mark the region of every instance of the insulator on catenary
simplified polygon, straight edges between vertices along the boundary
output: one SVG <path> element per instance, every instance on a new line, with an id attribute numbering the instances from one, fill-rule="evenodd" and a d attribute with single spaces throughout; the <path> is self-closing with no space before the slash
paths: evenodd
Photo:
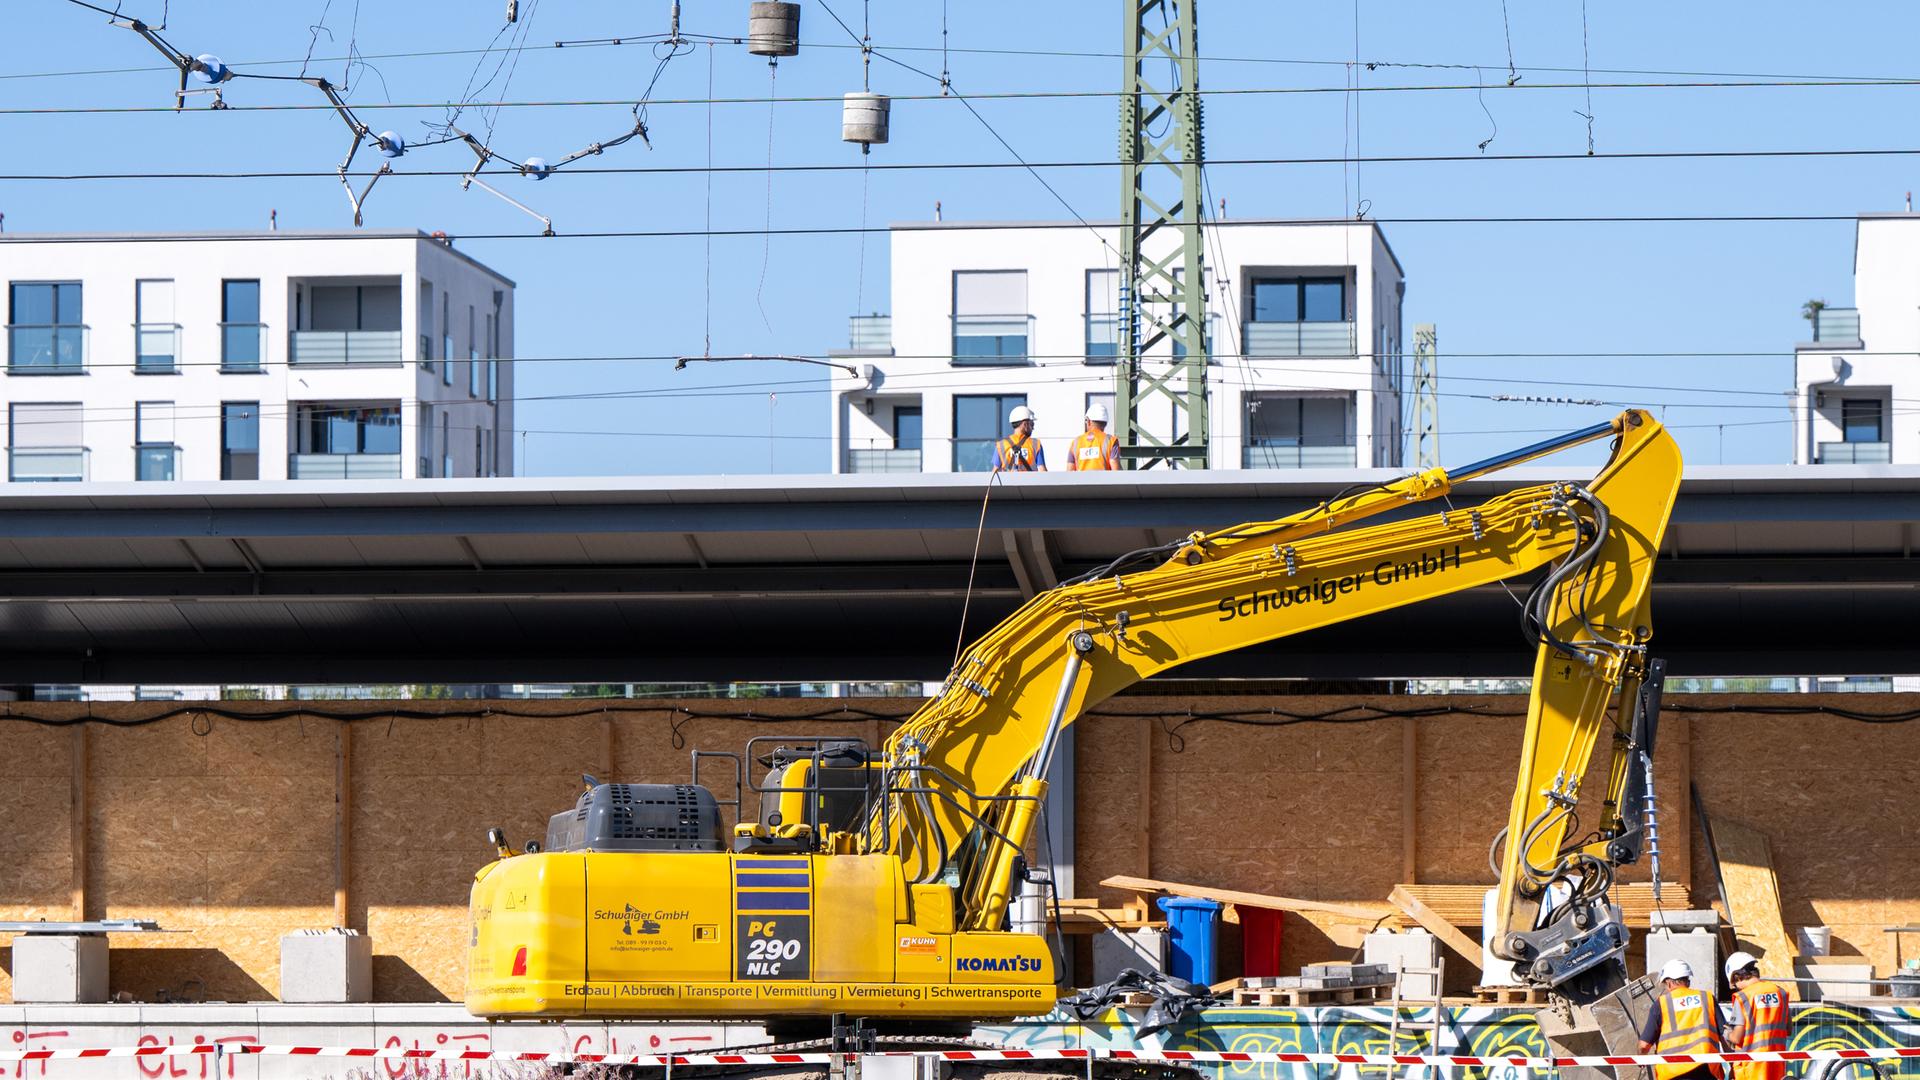
<path id="1" fill-rule="evenodd" d="M 380 153 L 389 158 L 397 158 L 405 155 L 406 149 L 405 139 L 394 132 L 389 130 L 380 132 L 376 137 L 377 145 Z"/>
<path id="2" fill-rule="evenodd" d="M 870 145 L 887 143 L 889 138 L 890 98 L 885 95 L 868 92 L 854 92 L 843 95 L 843 141 Z"/>
<path id="3" fill-rule="evenodd" d="M 747 46 L 749 53 L 773 57 L 797 55 L 799 49 L 800 4 L 796 3 L 756 1 L 750 4 Z"/>
<path id="4" fill-rule="evenodd" d="M 553 171 L 546 159 L 537 156 L 528 158 L 523 164 L 523 169 L 525 174 L 536 180 L 545 180 Z"/>

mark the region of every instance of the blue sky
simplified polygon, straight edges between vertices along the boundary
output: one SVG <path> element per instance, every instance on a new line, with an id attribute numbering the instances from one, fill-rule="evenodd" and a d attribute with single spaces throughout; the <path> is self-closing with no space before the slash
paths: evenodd
<path id="1" fill-rule="evenodd" d="M 1798 308 L 1809 297 L 1850 303 L 1853 231 L 1849 222 L 1637 224 L 1385 224 L 1408 274 L 1407 321 L 1440 325 L 1443 458 L 1457 463 L 1639 403 L 1665 413 L 1693 463 L 1786 461 L 1791 344 L 1807 336 Z M 1488 89 L 1215 95 L 1207 103 L 1207 150 L 1213 159 L 1436 155 L 1491 155 L 1585 152 L 1590 111 L 1599 152 L 1911 148 L 1912 86 L 1593 89 L 1590 108 L 1582 82 L 1582 4 L 1542 4 L 1377 2 L 1311 5 L 1209 0 L 1201 9 L 1202 87 L 1218 90 L 1341 89 L 1359 55 L 1361 87 L 1488 84 Z M 517 351 L 529 358 L 702 352 L 818 354 L 843 342 L 848 314 L 886 308 L 885 237 L 749 237 L 471 241 L 461 246 L 519 281 Z M 1796 214 L 1898 209 L 1915 180 L 1912 157 L 1798 159 L 1477 161 L 1340 165 L 1213 166 L 1210 181 L 1233 217 L 1344 216 L 1363 200 L 1373 216 Z M 519 384 L 528 471 L 538 474 L 826 472 L 825 378 L 797 365 L 742 363 L 687 369 L 659 362 L 526 362 Z M 871 172 L 852 171 L 774 174 L 755 173 L 503 177 L 503 188 L 551 216 L 560 231 L 692 229 L 876 225 L 931 216 L 937 199 L 948 219 L 1061 219 L 1067 212 L 1032 176 L 1017 170 Z M 342 82 L 347 44 L 372 60 L 352 69 L 351 98 L 371 125 L 420 141 L 445 109 L 371 109 L 372 104 L 456 101 L 502 57 L 378 55 L 484 48 L 497 39 L 504 3 L 175 3 L 165 34 L 175 45 L 262 74 L 294 74 L 325 11 L 310 70 Z M 1726 81 L 1619 71 L 1910 77 L 1920 7 L 1863 3 L 1831 15 L 1781 3 L 1637 3 L 1589 4 L 1584 36 L 1594 83 Z M 10 173 L 331 170 L 348 142 L 337 118 L 318 110 L 0 116 Z M 659 76 L 649 117 L 653 149 L 632 143 L 588 164 L 652 166 L 756 165 L 775 164 L 858 164 L 858 150 L 838 141 L 838 103 L 670 104 L 665 99 L 768 96 L 769 65 L 734 45 L 677 55 Z M 350 211 L 335 180 L 0 181 L 8 231 L 255 227 L 277 209 L 282 227 L 346 227 Z M 1116 90 L 1121 61 L 1105 56 L 1009 55 L 1003 50 L 1112 54 L 1120 47 L 1120 7 L 1111 0 L 952 3 L 945 61 L 960 93 Z M 55 76 L 48 73 L 151 67 L 160 56 L 132 33 L 64 0 L 22 0 L 0 38 L 0 108 L 170 105 L 171 75 L 161 70 Z M 552 42 L 664 33 L 670 4 L 519 0 L 526 46 L 482 100 L 634 100 L 658 63 L 653 44 L 554 47 Z M 979 100 L 977 110 L 1022 155 L 1034 161 L 1110 161 L 1118 125 L 1111 97 Z M 384 179 L 368 203 L 368 224 L 473 233 L 538 232 L 531 218 L 449 176 Z M 1007 149 L 952 99 L 895 102 L 892 144 L 875 149 L 873 163 L 1008 161 Z M 860 56 L 826 9 L 861 27 L 856 0 L 804 0 L 803 53 L 778 65 L 777 95 L 834 97 L 861 86 Z M 557 158 L 630 127 L 625 106 L 499 109 L 493 145 L 510 156 Z M 941 70 L 941 3 L 872 4 L 874 44 L 915 68 Z M 1049 170 L 1052 187 L 1085 218 L 1118 214 L 1113 169 Z M 695 0 L 682 6 L 685 32 L 743 34 L 747 0 Z M 318 104 L 318 92 L 291 82 L 230 82 L 232 105 Z M 901 96 L 938 90 L 927 78 L 876 58 L 872 88 Z M 463 168 L 465 150 L 452 145 L 409 153 L 400 169 Z M 1604 399 L 1605 406 L 1525 405 L 1484 400 L 1497 392 Z M 1553 357 L 1565 353 L 1769 352 L 1750 357 Z M 157 22 L 165 0 L 125 0 L 124 11 Z"/>

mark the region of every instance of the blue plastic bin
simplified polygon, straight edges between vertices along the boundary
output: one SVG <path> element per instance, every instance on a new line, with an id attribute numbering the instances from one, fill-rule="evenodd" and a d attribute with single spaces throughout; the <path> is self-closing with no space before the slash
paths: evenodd
<path id="1" fill-rule="evenodd" d="M 1222 904 L 1210 900 L 1181 897 L 1161 897 L 1156 902 L 1168 919 L 1168 974 L 1205 986 L 1218 981 L 1216 957 L 1216 931 Z"/>

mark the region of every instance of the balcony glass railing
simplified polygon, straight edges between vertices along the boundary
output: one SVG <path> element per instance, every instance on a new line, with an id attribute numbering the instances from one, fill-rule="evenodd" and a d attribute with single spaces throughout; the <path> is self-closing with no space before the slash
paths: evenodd
<path id="1" fill-rule="evenodd" d="M 922 470 L 922 451 L 917 449 L 885 449 L 851 449 L 847 451 L 846 471 L 850 473 L 914 473 Z"/>
<path id="2" fill-rule="evenodd" d="M 171 481 L 176 479 L 179 449 L 172 445 L 140 445 L 135 447 L 136 461 L 136 481 Z"/>
<path id="3" fill-rule="evenodd" d="M 177 373 L 180 329 L 179 324 L 135 323 L 136 345 L 135 372 L 139 374 L 164 374 Z"/>
<path id="4" fill-rule="evenodd" d="M 1818 444 L 1817 464 L 1887 464 L 1891 462 L 1890 442 L 1878 442 L 1822 442 Z"/>
<path id="5" fill-rule="evenodd" d="M 401 457 L 397 454 L 293 454 L 289 456 L 289 479 L 393 479 L 401 477 Z"/>
<path id="6" fill-rule="evenodd" d="M 400 330 L 302 330 L 291 333 L 289 363 L 298 366 L 398 366 L 403 362 L 402 338 Z"/>
<path id="7" fill-rule="evenodd" d="M 1859 311 L 1854 308 L 1824 308 L 1816 312 L 1812 322 L 1813 342 L 1851 342 L 1861 340 Z"/>
<path id="8" fill-rule="evenodd" d="M 226 373 L 254 373 L 263 370 L 266 354 L 266 325 L 258 323 L 223 323 L 221 327 L 221 372 Z"/>
<path id="9" fill-rule="evenodd" d="M 1351 322 L 1269 322 L 1249 321 L 1243 324 L 1243 352 L 1254 357 L 1295 356 L 1351 356 L 1355 354 L 1355 324 Z"/>
<path id="10" fill-rule="evenodd" d="M 849 351 L 891 353 L 891 316 L 870 315 L 851 317 L 849 321 Z"/>
<path id="11" fill-rule="evenodd" d="M 88 478 L 89 450 L 84 447 L 32 447 L 9 449 L 9 480 L 16 482 L 79 482 Z"/>
<path id="12" fill-rule="evenodd" d="M 1243 468 L 1252 469 L 1334 468 L 1343 467 L 1350 468 L 1356 465 L 1356 447 L 1352 445 L 1337 446 L 1248 446 L 1243 451 Z"/>
<path id="13" fill-rule="evenodd" d="M 9 324 L 9 374 L 80 374 L 86 370 L 88 327 L 81 324 Z"/>
<path id="14" fill-rule="evenodd" d="M 1001 365 L 1024 364 L 1028 362 L 1028 348 L 1033 316 L 1019 315 L 953 315 L 953 347 L 952 362 L 957 365 Z"/>

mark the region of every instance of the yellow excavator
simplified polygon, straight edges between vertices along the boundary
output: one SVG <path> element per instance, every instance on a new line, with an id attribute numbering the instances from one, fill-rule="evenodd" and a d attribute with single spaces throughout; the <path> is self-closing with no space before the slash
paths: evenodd
<path id="1" fill-rule="evenodd" d="M 1670 433 L 1637 409 L 1606 422 L 1456 470 L 1437 469 L 1343 493 L 1290 518 L 1243 524 L 1132 552 L 1033 598 L 970 647 L 938 693 L 876 748 L 851 740 L 816 740 L 740 756 L 696 753 L 693 762 L 730 757 L 738 807 L 741 769 L 763 759 L 772 770 L 757 784 L 761 814 L 726 831 L 717 797 L 703 784 L 597 784 L 551 821 L 545 842 L 515 853 L 494 830 L 499 857 L 475 874 L 466 1004 L 471 1013 L 496 1019 L 577 1017 L 758 1019 L 785 1033 L 859 1016 L 883 1032 L 1047 1013 L 1057 1000 L 1053 953 L 1043 936 L 1010 930 L 1009 906 L 1024 878 L 1054 752 L 1065 725 L 1125 688 L 1178 664 L 1539 571 L 1523 606 L 1523 631 L 1537 646 L 1522 758 L 1500 856 L 1495 946 L 1525 980 L 1554 990 L 1549 1037 L 1568 1046 L 1587 1036 L 1618 1044 L 1639 1013 L 1624 1002 L 1626 928 L 1607 895 L 1615 867 L 1640 857 L 1660 667 L 1648 658 L 1650 574 L 1679 485 L 1682 460 Z M 1408 508 L 1445 499 L 1457 484 L 1567 448 L 1610 439 L 1612 456 L 1594 479 L 1524 486 L 1475 505 L 1419 514 Z M 1614 759 L 1593 832 L 1568 842 L 1592 751 L 1610 727 Z"/>

